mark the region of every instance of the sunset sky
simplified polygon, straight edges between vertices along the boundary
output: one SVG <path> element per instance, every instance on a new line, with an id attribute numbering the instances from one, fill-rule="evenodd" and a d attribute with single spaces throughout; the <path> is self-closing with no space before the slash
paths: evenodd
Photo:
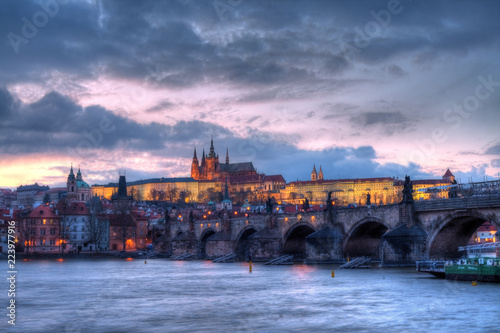
<path id="1" fill-rule="evenodd" d="M 189 0 L 167 1 L 77 0 L 6 0 L 0 11 L 0 156 L 0 187 L 14 187 L 35 182 L 52 186 L 64 185 L 71 163 L 81 167 L 84 178 L 90 184 L 118 181 L 118 169 L 127 170 L 127 180 L 189 176 L 194 147 L 200 153 L 209 148 L 211 134 L 222 161 L 228 148 L 231 162 L 252 161 L 259 172 L 282 175 L 288 181 L 309 179 L 313 164 L 321 165 L 326 178 L 396 177 L 429 178 L 441 177 L 448 167 L 461 181 L 499 178 L 500 166 L 500 1 L 311 1 Z"/>

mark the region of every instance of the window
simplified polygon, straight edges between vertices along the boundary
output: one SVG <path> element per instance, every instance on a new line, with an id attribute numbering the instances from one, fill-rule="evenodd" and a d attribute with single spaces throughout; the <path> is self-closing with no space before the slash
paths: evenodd
<path id="1" fill-rule="evenodd" d="M 40 235 L 45 235 L 46 233 L 46 229 L 41 229 L 40 231 Z"/>
<path id="2" fill-rule="evenodd" d="M 84 235 L 81 235 L 81 239 L 84 240 L 85 239 Z"/>
<path id="3" fill-rule="evenodd" d="M 31 235 L 36 235 L 36 229 L 32 229 L 31 231 Z"/>
<path id="4" fill-rule="evenodd" d="M 55 245 L 55 240 L 51 239 L 49 243 L 51 244 L 49 245 Z"/>
<path id="5" fill-rule="evenodd" d="M 50 229 L 50 235 L 56 235 L 56 229 Z"/>
<path id="6" fill-rule="evenodd" d="M 140 232 L 140 236 L 143 236 L 143 230 L 141 228 Z"/>

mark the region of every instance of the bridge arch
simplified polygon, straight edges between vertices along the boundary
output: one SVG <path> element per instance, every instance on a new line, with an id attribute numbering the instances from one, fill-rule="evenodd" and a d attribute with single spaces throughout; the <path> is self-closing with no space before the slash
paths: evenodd
<path id="1" fill-rule="evenodd" d="M 248 260 L 249 258 L 249 249 L 248 238 L 252 235 L 257 232 L 257 228 L 251 225 L 249 225 L 242 229 L 239 234 L 236 240 L 234 247 L 234 252 L 237 256 L 237 259 L 242 260 Z"/>
<path id="2" fill-rule="evenodd" d="M 380 258 L 380 244 L 382 237 L 389 229 L 389 225 L 382 219 L 375 217 L 365 217 L 354 224 L 349 231 L 344 239 L 343 250 L 344 248 L 344 254 L 351 257 L 367 256 L 376 259 Z"/>
<path id="3" fill-rule="evenodd" d="M 306 254 L 306 237 L 316 231 L 313 225 L 304 221 L 296 223 L 289 228 L 285 234 L 283 240 L 283 252 L 286 254 L 291 254 L 295 255 L 299 259 L 305 258 Z"/>
<path id="4" fill-rule="evenodd" d="M 471 211 L 461 211 L 447 216 L 443 219 L 434 232 L 430 235 L 427 248 L 428 252 L 427 254 L 430 259 L 449 259 L 461 257 L 464 253 L 458 251 L 458 247 L 467 245 L 468 242 L 474 233 L 484 222 L 488 221 L 498 226 L 496 221 L 492 221 L 482 214 L 476 211 Z"/>
<path id="5" fill-rule="evenodd" d="M 207 228 L 209 229 L 204 230 L 200 237 L 199 244 L 199 252 L 200 256 L 198 257 L 205 258 L 206 256 L 206 243 L 208 238 L 212 236 L 217 232 L 211 228 Z"/>

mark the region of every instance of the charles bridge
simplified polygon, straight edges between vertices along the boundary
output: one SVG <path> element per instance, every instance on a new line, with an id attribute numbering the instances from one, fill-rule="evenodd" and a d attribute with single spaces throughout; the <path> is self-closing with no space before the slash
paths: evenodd
<path id="1" fill-rule="evenodd" d="M 500 228 L 500 194 L 492 194 L 474 197 L 442 199 L 422 201 L 404 200 L 399 204 L 350 208 L 329 206 L 322 211 L 281 214 L 274 213 L 251 215 L 241 213 L 231 216 L 227 213 L 222 217 L 197 221 L 184 216 L 183 221 L 173 221 L 167 225 L 166 234 L 155 242 L 156 247 L 175 256 L 190 254 L 198 258 L 213 259 L 232 253 L 238 259 L 247 261 L 250 255 L 253 261 L 266 261 L 287 254 L 292 254 L 296 259 L 311 263 L 340 263 L 345 261 L 347 257 L 368 256 L 375 260 L 381 260 L 383 265 L 410 265 L 419 260 L 456 258 L 462 256 L 457 247 L 465 245 L 479 226 L 487 221 Z"/>

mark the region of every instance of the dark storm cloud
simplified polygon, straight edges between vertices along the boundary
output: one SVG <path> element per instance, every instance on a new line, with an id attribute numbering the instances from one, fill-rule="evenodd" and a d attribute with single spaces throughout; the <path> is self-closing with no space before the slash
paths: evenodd
<path id="1" fill-rule="evenodd" d="M 73 1 L 60 5 L 56 14 L 49 17 L 46 25 L 39 27 L 35 36 L 20 44 L 16 54 L 8 38 L 3 38 L 0 77 L 2 84 L 43 80 L 43 74 L 55 70 L 85 78 L 105 75 L 141 80 L 148 78 L 149 82 L 173 88 L 189 87 L 203 80 L 230 82 L 243 85 L 266 85 L 290 82 L 306 84 L 313 82 L 318 83 L 317 73 L 342 75 L 350 66 L 339 50 L 341 41 L 350 42 L 355 38 L 355 27 L 363 28 L 366 23 L 375 20 L 369 12 L 387 9 L 387 1 L 334 2 L 330 1 L 259 1 L 230 3 L 222 16 L 211 1 L 110 1 Z M 369 63 L 384 62 L 398 56 L 411 55 L 417 61 L 424 54 L 447 53 L 459 55 L 482 48 L 498 48 L 500 36 L 494 32 L 500 29 L 498 18 L 500 3 L 487 1 L 478 3 L 448 1 L 436 2 L 402 2 L 403 11 L 392 17 L 386 29 L 370 41 L 354 60 Z M 23 37 L 23 16 L 31 21 L 44 2 L 8 0 L 2 3 L 3 9 L 0 13 L 0 31 L 6 36 L 11 32 Z M 211 34 L 220 35 L 223 44 L 202 38 Z M 309 66 L 316 66 L 314 70 L 305 70 Z M 279 63 L 271 59 L 280 59 Z"/>
<path id="2" fill-rule="evenodd" d="M 83 142 L 86 147 L 88 143 L 93 148 L 113 149 L 126 147 L 131 150 L 160 150 L 171 144 L 187 143 L 198 138 L 209 136 L 215 125 L 196 121 L 186 122 L 179 122 L 172 126 L 155 123 L 141 124 L 113 113 L 99 106 L 82 107 L 66 96 L 53 92 L 48 94 L 38 101 L 30 104 L 24 104 L 13 99 L 6 89 L 1 89 L 0 94 L 0 112 L 5 116 L 0 119 L 0 144 L 3 153 L 20 154 L 34 152 L 65 151 L 65 149 L 78 147 Z M 220 133 L 228 134 L 224 128 L 216 126 Z"/>

